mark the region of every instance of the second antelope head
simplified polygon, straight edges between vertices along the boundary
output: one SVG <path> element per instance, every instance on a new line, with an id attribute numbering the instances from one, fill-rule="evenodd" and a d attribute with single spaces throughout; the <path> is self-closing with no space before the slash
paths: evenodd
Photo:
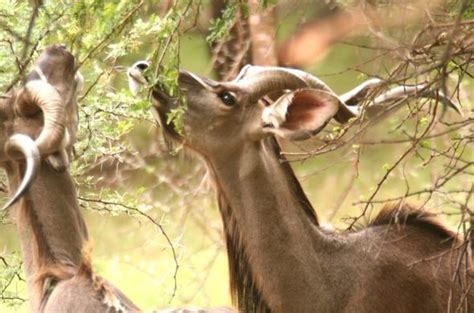
<path id="1" fill-rule="evenodd" d="M 33 69 L 25 79 L 21 88 L 12 91 L 0 100 L 0 165 L 5 166 L 9 159 L 21 159 L 24 155 L 27 160 L 27 167 L 23 181 L 16 193 L 4 207 L 8 207 L 15 202 L 31 182 L 40 158 L 45 156 L 52 167 L 59 171 L 65 170 L 69 162 L 68 153 L 76 133 L 77 125 L 76 99 L 83 82 L 82 76 L 76 71 L 74 57 L 61 45 L 54 45 L 46 48 L 35 64 Z"/>

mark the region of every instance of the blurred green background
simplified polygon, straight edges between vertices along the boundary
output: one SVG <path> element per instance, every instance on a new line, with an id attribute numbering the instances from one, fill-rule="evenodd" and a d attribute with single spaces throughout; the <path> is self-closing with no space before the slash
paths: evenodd
<path id="1" fill-rule="evenodd" d="M 205 178 L 206 170 L 200 159 L 188 151 L 180 151 L 176 154 L 169 154 L 159 129 L 146 109 L 146 99 L 134 99 L 127 90 L 126 75 L 121 67 L 127 67 L 137 60 L 149 58 L 155 48 L 155 38 L 163 29 L 147 33 L 144 28 L 169 21 L 158 17 L 165 2 L 149 1 L 138 11 L 137 16 L 121 34 L 112 37 L 98 54 L 89 59 L 81 70 L 86 79 L 86 87 L 95 86 L 81 102 L 81 129 L 73 171 L 82 198 L 110 201 L 119 205 L 108 205 L 85 201 L 80 201 L 93 243 L 93 264 L 97 273 L 114 283 L 139 306 L 146 310 L 187 305 L 198 306 L 229 305 L 227 262 L 220 218 L 212 188 Z M 336 228 L 344 229 L 348 223 L 346 219 L 360 213 L 364 206 L 357 201 L 366 200 L 375 189 L 379 181 L 410 144 L 349 144 L 333 152 L 291 162 L 321 220 L 333 223 Z M 120 1 L 85 1 L 74 4 L 45 1 L 51 16 L 62 10 L 73 10 L 72 14 L 64 18 L 64 25 L 47 35 L 40 46 L 61 40 L 81 56 L 101 38 L 105 37 L 122 14 L 134 4 Z M 337 92 L 347 91 L 368 77 L 360 72 L 384 75 L 393 62 L 389 55 L 364 64 L 376 55 L 376 51 L 342 43 L 334 45 L 325 56 L 306 69 L 323 80 Z M 435 179 L 446 170 L 446 160 L 440 158 L 425 162 L 433 152 L 421 146 L 392 172 L 375 199 L 382 199 L 402 196 L 408 188 L 412 191 L 430 187 Z M 9 297 L 27 299 L 24 282 L 12 276 L 20 259 L 19 245 L 13 220 L 5 215 L 0 226 L 0 253 L 12 266 L 2 268 L 1 277 L 4 298 L 0 300 L 0 312 L 27 312 L 27 303 Z M 197 27 L 179 36 L 179 55 L 180 67 L 205 76 L 213 75 L 210 64 L 211 57 L 206 29 L 209 18 L 209 2 L 203 1 Z M 311 1 L 284 1 L 277 13 L 278 42 L 282 42 L 302 23 L 320 12 L 320 6 Z M 359 141 L 396 140 L 413 131 L 414 122 L 410 120 L 399 127 L 400 119 L 409 112 L 405 108 L 371 128 Z M 0 0 L 1 10 L 22 14 L 11 24 L 24 32 L 24 20 L 30 16 L 31 10 L 27 3 Z M 335 124 L 330 124 L 316 139 L 297 144 L 282 143 L 285 151 L 310 151 L 320 144 L 320 139 L 334 131 Z M 172 241 L 179 263 L 176 294 L 173 298 L 175 264 L 170 247 L 159 229 L 144 216 L 136 212 L 135 207 L 160 223 Z M 441 193 L 434 193 L 427 204 L 437 212 L 457 212 L 458 208 Z M 11 78 L 11 54 L 4 43 L 0 43 L 0 65 L 3 87 Z M 453 146 L 453 137 L 462 136 L 465 129 L 429 141 L 429 145 L 441 151 Z M 472 179 L 466 175 L 454 179 L 444 186 L 446 190 L 471 188 Z M 470 111 L 472 94 L 463 95 L 464 111 Z M 445 217 L 454 228 L 459 224 L 459 215 L 453 214 Z M 358 43 L 372 43 L 369 35 L 350 39 Z M 457 154 L 472 161 L 472 151 L 469 147 Z M 40 15 L 38 27 L 47 27 L 48 16 Z M 460 203 L 466 199 L 466 193 L 449 195 Z M 416 204 L 424 203 L 426 194 L 408 200 Z M 455 121 L 460 118 L 448 110 L 443 118 Z M 473 81 L 465 80 L 462 88 L 473 91 Z M 381 206 L 373 206 L 365 218 L 370 218 Z M 413 34 L 410 28 L 394 35 Z M 188 15 L 188 23 L 196 13 L 195 9 Z M 129 43 L 119 46 L 126 36 Z M 38 28 L 33 36 L 38 36 L 42 33 Z M 131 106 L 135 108 L 133 113 L 127 113 Z"/>

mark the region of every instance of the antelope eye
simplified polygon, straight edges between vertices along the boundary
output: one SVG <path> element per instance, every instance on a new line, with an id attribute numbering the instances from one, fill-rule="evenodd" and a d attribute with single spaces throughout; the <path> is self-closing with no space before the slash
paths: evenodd
<path id="1" fill-rule="evenodd" d="M 218 94 L 218 98 L 219 97 L 225 106 L 231 107 L 235 105 L 236 103 L 236 99 L 230 93 L 226 92 L 222 92 Z"/>

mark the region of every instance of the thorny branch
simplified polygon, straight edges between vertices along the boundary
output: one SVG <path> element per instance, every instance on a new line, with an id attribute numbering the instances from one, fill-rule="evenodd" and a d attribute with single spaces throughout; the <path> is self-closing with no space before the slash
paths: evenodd
<path id="1" fill-rule="evenodd" d="M 115 25 L 112 29 L 104 38 L 88 51 L 88 52 L 78 63 L 77 68 L 79 68 L 88 60 L 97 53 L 103 49 L 107 47 L 107 44 L 111 39 L 114 35 L 121 33 L 124 27 L 128 24 L 130 20 L 135 14 L 144 4 L 144 0 L 140 0 L 140 2 L 124 15 L 120 22 Z"/>
<path id="2" fill-rule="evenodd" d="M 352 204 L 363 206 L 354 218 L 347 218 L 350 229 L 374 209 L 390 201 L 405 202 L 408 198 L 420 202 L 419 209 L 429 206 L 436 208 L 438 213 L 455 218 L 458 224 L 457 231 L 462 241 L 460 245 L 452 248 L 460 250 L 457 268 L 453 272 L 453 282 L 459 282 L 466 294 L 473 286 L 468 268 L 461 268 L 461 264 L 470 264 L 472 244 L 473 217 L 472 200 L 473 185 L 470 179 L 474 174 L 472 167 L 474 163 L 471 146 L 474 138 L 472 134 L 474 123 L 472 118 L 473 58 L 474 53 L 473 20 L 462 20 L 468 4 L 465 0 L 460 2 L 454 16 L 444 11 L 426 11 L 426 26 L 416 33 L 408 35 L 411 31 L 401 28 L 398 40 L 397 34 L 380 28 L 372 31 L 371 39 L 377 43 L 366 44 L 343 42 L 370 50 L 373 56 L 353 67 L 338 73 L 354 70 L 370 77 L 378 77 L 386 80 L 388 85 L 422 83 L 439 90 L 448 95 L 462 107 L 465 116 L 458 116 L 438 109 L 439 101 L 421 101 L 414 99 L 409 103 L 403 100 L 389 106 L 372 120 L 364 120 L 364 110 L 361 117 L 345 125 L 335 127 L 336 131 L 326 133 L 322 143 L 309 151 L 301 150 L 284 154 L 294 160 L 304 160 L 319 155 L 344 151 L 348 145 L 359 154 L 361 150 L 377 150 L 373 146 L 391 145 L 391 151 L 396 151 L 396 158 L 388 158 L 382 173 L 368 195 Z M 432 183 L 428 188 L 416 183 L 415 191 L 406 175 L 406 166 L 419 166 L 413 172 L 431 168 Z M 406 187 L 387 195 L 388 185 L 397 179 L 402 180 Z M 397 125 L 393 126 L 394 119 L 388 115 L 404 105 L 408 107 L 408 115 L 404 109 L 397 113 Z M 366 108 L 377 95 L 387 86 L 373 92 L 363 104 Z M 387 69 L 380 56 L 393 58 L 391 69 Z M 374 74 L 367 73 L 364 67 L 377 64 L 381 63 Z M 467 312 L 466 301 L 461 301 L 455 312 Z M 327 216 L 334 217 L 340 205 L 339 201 Z M 345 199 L 350 190 L 346 188 L 338 198 Z M 383 119 L 385 127 L 373 127 Z M 357 165 L 352 171 L 358 172 Z M 417 262 L 426 262 L 431 260 L 420 260 Z M 406 38 L 413 38 L 410 43 Z"/>
<path id="3" fill-rule="evenodd" d="M 2 276 L 4 276 L 0 285 L 0 300 L 16 304 L 25 302 L 27 299 L 21 297 L 10 291 L 14 285 L 16 283 L 20 282 L 24 283 L 25 279 L 21 275 L 22 270 L 22 266 L 21 262 L 17 264 L 13 264 L 9 262 L 5 256 L 0 255 L 0 268 L 2 268 Z"/>
<path id="4" fill-rule="evenodd" d="M 366 199 L 355 204 L 365 204 L 362 213 L 355 219 L 357 220 L 364 215 L 372 204 L 418 196 L 424 193 L 447 193 L 441 189 L 449 182 L 470 174 L 466 171 L 473 163 L 469 154 L 464 150 L 450 148 L 451 143 L 460 144 L 464 147 L 472 143 L 474 137 L 468 135 L 474 124 L 471 114 L 470 95 L 463 86 L 465 77 L 472 77 L 472 63 L 474 51 L 474 39 L 472 33 L 473 20 L 462 20 L 462 16 L 465 11 L 467 1 L 463 1 L 460 9 L 452 22 L 446 22 L 450 16 L 446 13 L 436 13 L 443 18 L 440 22 L 431 19 L 424 28 L 413 36 L 412 44 L 408 45 L 400 40 L 399 46 L 389 45 L 390 49 L 386 49 L 385 36 L 376 36 L 379 45 L 363 45 L 364 49 L 369 48 L 377 53 L 392 55 L 398 61 L 388 73 L 387 84 L 423 83 L 431 86 L 446 87 L 445 94 L 452 95 L 463 108 L 465 117 L 456 117 L 456 122 L 445 122 L 444 109 L 440 117 L 436 116 L 438 101 L 414 103 L 408 103 L 409 114 L 404 117 L 395 128 L 395 132 L 402 132 L 406 138 L 386 139 L 379 136 L 366 136 L 372 130 L 372 126 L 388 116 L 389 111 L 407 104 L 405 101 L 389 106 L 387 110 L 377 115 L 375 119 L 368 121 L 360 118 L 338 128 L 337 132 L 326 134 L 322 144 L 310 151 L 292 152 L 284 152 L 294 160 L 303 160 L 318 155 L 329 153 L 349 145 L 355 145 L 359 147 L 390 144 L 392 145 L 409 146 L 391 165 L 387 166 L 373 193 Z M 376 195 L 385 184 L 390 175 L 401 165 L 406 158 L 420 158 L 420 149 L 430 152 L 429 158 L 423 162 L 423 166 L 440 159 L 446 160 L 445 174 L 437 178 L 430 188 L 409 192 L 404 195 L 391 198 L 376 199 Z M 428 143 L 447 142 L 448 148 L 441 150 Z M 405 129 L 411 124 L 413 119 L 415 123 L 413 134 L 409 134 Z M 383 90 L 377 90 L 367 99 L 366 104 Z M 361 72 L 365 72 L 360 68 L 365 62 L 354 68 Z M 454 166 L 452 162 L 464 164 L 461 166 Z M 369 62 L 377 62 L 372 57 Z"/>
<path id="5" fill-rule="evenodd" d="M 103 206 L 99 210 L 107 210 L 107 206 L 118 206 L 124 208 L 128 213 L 130 212 L 135 213 L 147 219 L 158 228 L 165 238 L 172 252 L 173 258 L 175 264 L 175 268 L 173 276 L 174 284 L 173 290 L 170 299 L 170 303 L 172 301 L 176 294 L 178 284 L 177 281 L 177 276 L 179 267 L 179 263 L 176 250 L 171 239 L 164 229 L 162 225 L 155 220 L 152 216 L 144 212 L 138 208 L 127 205 L 122 203 L 97 199 L 87 198 L 79 196 L 77 200 L 94 203 L 98 204 Z"/>
<path id="6" fill-rule="evenodd" d="M 472 178 L 474 161 L 472 152 L 474 121 L 472 117 L 474 96 L 473 66 L 474 54 L 473 20 L 464 18 L 468 1 L 457 1 L 458 7 L 454 16 L 446 11 L 430 8 L 424 18 L 425 26 L 417 32 L 404 29 L 397 33 L 384 34 L 380 28 L 376 30 L 377 34 L 370 36 L 372 43 L 366 44 L 352 43 L 344 38 L 344 43 L 371 50 L 373 57 L 352 68 L 370 77 L 379 77 L 387 81 L 387 86 L 374 91 L 362 105 L 366 108 L 375 97 L 391 84 L 399 85 L 421 83 L 442 91 L 460 105 L 465 115 L 461 116 L 440 108 L 438 101 L 414 99 L 408 103 L 404 100 L 389 106 L 372 120 L 364 119 L 364 110 L 361 117 L 345 125 L 335 127 L 336 131 L 328 131 L 319 145 L 308 151 L 284 152 L 292 161 L 303 160 L 319 155 L 334 153 L 338 150 L 346 151 L 348 146 L 357 151 L 382 149 L 384 145 L 390 145 L 391 152 L 398 148 L 396 157 L 389 158 L 383 167 L 383 171 L 369 194 L 353 204 L 362 206 L 358 214 L 353 218 L 347 219 L 350 229 L 374 209 L 381 205 L 391 201 L 405 201 L 409 198 L 420 203 L 419 208 L 427 206 L 437 209 L 437 213 L 455 218 L 458 224 L 457 231 L 463 240 L 462 244 L 454 249 L 462 249 L 458 263 L 462 264 L 462 258 L 469 261 L 473 228 Z M 427 187 L 417 184 L 414 189 L 406 175 L 406 166 L 418 166 L 412 171 L 431 170 L 432 184 Z M 396 195 L 382 192 L 390 182 L 397 179 L 404 181 L 406 189 L 400 188 Z M 467 281 L 467 270 L 459 268 L 454 272 L 453 281 Z M 391 69 L 387 69 L 380 56 L 392 56 Z M 365 66 L 369 64 L 376 65 L 380 63 L 375 75 L 366 71 Z M 398 110 L 396 117 L 389 116 L 405 105 L 409 110 Z M 339 202 L 328 216 L 333 216 L 340 206 Z M 345 189 L 340 199 L 345 199 L 349 190 Z M 463 283 L 466 292 L 474 286 Z M 382 129 L 380 124 L 382 118 L 385 125 Z"/>
<path id="7" fill-rule="evenodd" d="M 19 60 L 17 57 L 17 63 L 18 73 L 4 90 L 7 92 L 11 90 L 16 84 L 24 78 L 25 71 L 32 62 L 35 54 L 37 51 L 41 41 L 57 27 L 57 23 L 63 15 L 62 13 L 52 19 L 50 26 L 42 34 L 41 33 L 33 44 L 30 43 L 31 39 L 31 29 L 28 29 L 28 34 L 23 38 L 27 38 L 22 40 L 24 44 L 22 52 L 22 56 Z M 32 14 L 30 21 L 30 24 L 34 25 L 37 13 L 33 13 L 39 10 L 39 5 Z M 16 53 L 12 50 L 13 54 Z"/>

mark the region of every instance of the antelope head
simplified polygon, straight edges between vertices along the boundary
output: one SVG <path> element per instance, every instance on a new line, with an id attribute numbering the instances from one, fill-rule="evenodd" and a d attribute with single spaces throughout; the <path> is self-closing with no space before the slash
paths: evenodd
<path id="1" fill-rule="evenodd" d="M 41 158 L 45 157 L 50 165 L 56 170 L 63 171 L 67 168 L 69 161 L 68 155 L 77 129 L 76 97 L 83 84 L 82 76 L 76 71 L 74 57 L 67 51 L 63 45 L 54 45 L 46 48 L 35 64 L 33 69 L 25 79 L 21 88 L 12 92 L 5 97 L 0 99 L 0 121 L 2 121 L 0 139 L 0 165 L 4 165 L 9 160 L 26 159 L 26 167 L 23 179 L 15 194 L 2 209 L 9 207 L 18 199 L 31 183 Z"/>
<path id="2" fill-rule="evenodd" d="M 272 67 L 246 66 L 235 80 L 228 82 L 219 82 L 200 77 L 187 71 L 180 71 L 178 81 L 183 97 L 173 98 L 159 88 L 152 89 L 152 110 L 167 134 L 176 140 L 183 142 L 191 148 L 205 155 L 212 155 L 219 151 L 231 151 L 245 141 L 258 141 L 270 135 L 296 140 L 306 139 L 323 128 L 333 116 L 341 122 L 355 116 L 330 88 L 321 81 L 303 71 Z M 180 133 L 173 124 L 168 122 L 168 113 L 182 105 L 186 106 L 182 117 L 184 128 Z M 282 95 L 275 101 L 267 101 L 264 97 L 276 94 Z M 138 75 L 129 76 L 130 80 Z M 182 103 L 181 98 L 187 99 Z"/>
<path id="3" fill-rule="evenodd" d="M 300 70 L 277 67 L 248 66 L 242 69 L 238 76 L 231 82 L 219 82 L 185 71 L 179 71 L 178 83 L 182 93 L 181 97 L 171 97 L 157 85 L 152 90 L 152 111 L 163 128 L 166 134 L 206 156 L 225 151 L 232 152 L 232 147 L 237 147 L 245 141 L 257 141 L 271 135 L 293 140 L 306 139 L 317 133 L 333 118 L 340 123 L 345 123 L 359 115 L 359 106 L 370 91 L 386 83 L 378 79 L 370 79 L 344 95 L 338 96 L 324 82 L 313 76 Z M 375 98 L 369 107 L 376 112 L 390 103 L 416 96 L 424 96 L 438 99 L 444 104 L 459 111 L 456 105 L 441 93 L 431 90 L 423 85 L 395 87 Z M 136 86 L 147 81 L 141 74 L 148 67 L 146 62 L 138 61 L 128 71 L 130 85 Z M 176 127 L 169 120 L 169 113 L 180 106 L 185 107 L 182 117 L 184 129 L 177 131 Z"/>

